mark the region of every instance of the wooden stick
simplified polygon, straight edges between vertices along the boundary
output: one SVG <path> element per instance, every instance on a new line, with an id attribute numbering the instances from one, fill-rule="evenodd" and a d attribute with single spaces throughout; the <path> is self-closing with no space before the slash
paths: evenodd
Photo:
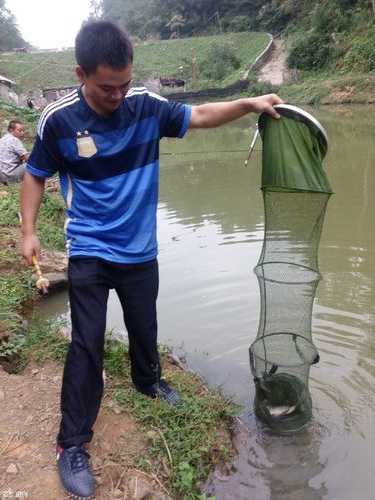
<path id="1" fill-rule="evenodd" d="M 32 262 L 35 268 L 38 278 L 36 282 L 37 289 L 42 291 L 43 295 L 44 295 L 48 294 L 48 290 L 49 282 L 43 275 L 38 261 L 36 256 L 34 255 L 33 254 L 32 261 Z"/>

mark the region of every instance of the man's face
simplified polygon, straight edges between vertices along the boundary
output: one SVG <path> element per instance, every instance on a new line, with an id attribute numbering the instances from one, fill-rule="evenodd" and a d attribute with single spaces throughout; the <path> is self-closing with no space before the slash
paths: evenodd
<path id="1" fill-rule="evenodd" d="M 20 124 L 17 123 L 13 129 L 11 131 L 12 134 L 16 137 L 23 140 L 25 133 L 24 125 Z"/>
<path id="2" fill-rule="evenodd" d="M 132 65 L 130 64 L 123 69 L 117 70 L 105 65 L 99 65 L 94 73 L 87 75 L 81 67 L 77 67 L 76 71 L 80 80 L 84 85 L 84 94 L 89 105 L 98 113 L 102 115 L 109 115 L 117 109 L 123 100 L 130 87 L 132 76 Z"/>

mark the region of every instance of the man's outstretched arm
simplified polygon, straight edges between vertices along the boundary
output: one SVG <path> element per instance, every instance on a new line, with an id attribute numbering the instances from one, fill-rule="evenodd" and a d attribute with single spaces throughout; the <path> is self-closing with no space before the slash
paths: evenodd
<path id="1" fill-rule="evenodd" d="M 237 119 L 251 112 L 258 113 L 266 112 L 275 118 L 280 118 L 277 112 L 272 106 L 283 103 L 282 99 L 275 94 L 270 94 L 252 98 L 241 98 L 233 101 L 212 103 L 192 106 L 192 113 L 189 128 L 209 128 L 216 127 Z"/>
<path id="2" fill-rule="evenodd" d="M 33 254 L 39 259 L 40 257 L 40 244 L 36 232 L 36 222 L 40 206 L 43 196 L 45 183 L 45 179 L 36 177 L 26 172 L 22 183 L 21 194 L 22 237 L 22 255 L 30 266 L 32 263 Z"/>

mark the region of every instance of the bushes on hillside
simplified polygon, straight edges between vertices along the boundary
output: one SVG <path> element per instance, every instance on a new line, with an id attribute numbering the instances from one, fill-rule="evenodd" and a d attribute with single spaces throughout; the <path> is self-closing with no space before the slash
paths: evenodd
<path id="1" fill-rule="evenodd" d="M 249 16 L 240 15 L 234 17 L 228 18 L 224 18 L 223 21 L 223 26 L 227 32 L 239 32 L 248 31 L 250 30 L 251 22 Z"/>
<path id="2" fill-rule="evenodd" d="M 305 16 L 305 26 L 310 31 L 301 33 L 292 46 L 288 59 L 288 66 L 303 70 L 319 70 L 328 66 L 344 70 L 357 70 L 367 72 L 375 69 L 375 28 L 373 24 L 373 16 L 370 12 L 370 2 L 362 0 L 318 0 L 308 16 Z"/>
<path id="3" fill-rule="evenodd" d="M 352 17 L 355 0 L 319 0 L 315 5 L 309 17 L 310 30 L 307 35 L 304 33 L 297 39 L 291 49 L 288 60 L 289 67 L 305 70 L 318 70 L 337 60 L 343 53 L 345 49 L 343 43 L 346 34 L 352 27 Z"/>
<path id="4" fill-rule="evenodd" d="M 276 33 L 282 31 L 300 12 L 300 2 L 297 0 L 287 0 L 283 1 L 279 0 L 274 2 L 265 2 L 259 9 L 255 18 L 254 19 L 253 28 L 259 28 Z"/>
<path id="5" fill-rule="evenodd" d="M 367 72 L 375 70 L 375 27 L 373 27 L 366 33 L 357 35 L 353 40 L 349 49 L 344 58 L 343 64 L 346 69 Z"/>
<path id="6" fill-rule="evenodd" d="M 311 33 L 298 39 L 295 43 L 290 52 L 288 58 L 288 66 L 294 68 L 305 70 L 315 70 L 323 68 L 326 65 L 330 58 L 332 50 L 329 36 L 314 32 Z"/>
<path id="7" fill-rule="evenodd" d="M 334 33 L 339 33 L 350 28 L 350 10 L 345 9 L 344 5 L 336 1 L 328 0 L 324 0 L 321 2 L 317 3 L 312 11 L 311 20 L 311 26 L 315 33 L 318 33 L 326 35 Z"/>
<path id="8" fill-rule="evenodd" d="M 221 80 L 230 74 L 234 70 L 239 69 L 241 65 L 241 61 L 237 56 L 233 47 L 228 44 L 223 44 L 221 45 L 212 45 L 208 51 L 206 59 L 203 62 L 200 67 L 202 74 L 210 80 Z"/>

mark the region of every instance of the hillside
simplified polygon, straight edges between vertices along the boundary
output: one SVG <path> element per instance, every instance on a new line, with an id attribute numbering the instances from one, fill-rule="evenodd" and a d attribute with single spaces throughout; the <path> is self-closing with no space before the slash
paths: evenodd
<path id="1" fill-rule="evenodd" d="M 135 68 L 134 81 L 140 81 L 171 76 L 185 79 L 187 83 L 187 88 L 201 89 L 210 86 L 224 86 L 234 82 L 242 76 L 266 46 L 269 40 L 267 33 L 246 32 L 248 33 L 232 33 L 221 35 L 138 43 L 135 47 Z M 74 71 L 75 64 L 73 51 L 29 53 L 0 53 L 0 73 L 17 82 L 19 92 L 25 92 L 31 89 L 70 85 L 76 82 Z"/>
<path id="2" fill-rule="evenodd" d="M 292 69 L 293 84 L 300 85 L 312 81 L 315 88 L 323 85 L 323 80 L 339 79 L 339 84 L 347 94 L 352 92 L 352 78 L 356 80 L 354 95 L 366 78 L 375 76 L 375 0 L 202 0 L 196 1 L 186 0 L 94 0 L 93 18 L 112 20 L 127 28 L 135 42 L 135 83 L 156 79 L 160 77 L 174 77 L 187 81 L 186 90 L 198 90 L 209 87 L 222 87 L 232 83 L 240 78 L 267 42 L 266 32 L 281 36 L 285 42 L 288 66 Z M 74 54 L 70 51 L 56 53 L 0 54 L 0 73 L 18 82 L 18 92 L 46 87 L 73 85 L 76 81 L 74 70 Z M 327 91 L 323 88 L 314 93 L 318 101 Z M 215 33 L 220 35 L 208 36 Z"/>
<path id="3" fill-rule="evenodd" d="M 284 81 L 281 87 L 273 87 L 286 101 L 303 104 L 371 103 L 375 102 L 375 0 L 275 0 L 262 2 L 262 7 L 255 11 L 253 17 L 253 27 L 281 35 L 287 65 L 283 70 L 284 75 L 288 75 L 289 81 Z M 276 53 L 268 65 L 266 78 L 261 74 L 259 79 L 280 85 L 270 74 L 281 62 Z M 264 90 L 258 87 L 259 92 Z"/>
<path id="4" fill-rule="evenodd" d="M 294 67 L 300 70 L 313 72 L 322 71 L 337 71 L 343 74 L 351 72 L 370 72 L 375 70 L 375 10 L 372 9 L 370 1 L 358 0 L 343 0 L 339 2 L 335 0 L 316 0 L 308 4 L 301 2 L 304 6 L 296 15 L 293 23 L 288 23 L 285 32 L 289 36 L 291 44 L 288 62 L 290 67 Z"/>
<path id="5" fill-rule="evenodd" d="M 95 0 L 96 9 L 95 18 L 114 21 L 125 27 L 131 35 L 140 39 L 147 39 L 151 37 L 163 39 L 189 37 L 225 32 L 252 31 L 263 31 L 289 38 L 291 42 L 290 65 L 300 70 L 319 71 L 323 68 L 346 72 L 355 71 L 366 72 L 375 70 L 375 0 L 167 0 Z"/>

